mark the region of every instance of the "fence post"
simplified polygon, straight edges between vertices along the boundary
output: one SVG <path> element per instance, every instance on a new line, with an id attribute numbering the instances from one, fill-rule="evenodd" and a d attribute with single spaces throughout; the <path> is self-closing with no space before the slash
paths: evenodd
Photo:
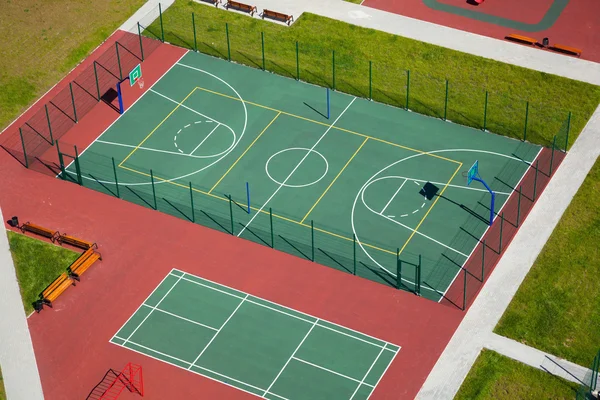
<path id="1" fill-rule="evenodd" d="M 141 27 L 138 21 L 137 25 L 138 29 L 138 33 L 140 45 L 141 62 L 142 61 L 144 61 L 143 41 L 142 38 L 141 31 Z"/>
<path id="2" fill-rule="evenodd" d="M 197 39 L 196 30 L 195 19 L 195 15 L 193 11 L 192 14 L 192 22 L 193 28 L 194 46 L 194 51 L 196 52 L 198 51 L 197 46 Z"/>
<path id="3" fill-rule="evenodd" d="M 332 89 L 335 90 L 336 90 L 336 84 L 335 65 L 335 50 L 333 50 L 332 53 Z"/>
<path id="4" fill-rule="evenodd" d="M 262 58 L 262 68 L 264 72 L 266 70 L 265 53 L 264 34 L 264 32 L 261 32 L 261 40 Z"/>
<path id="5" fill-rule="evenodd" d="M 502 212 L 501 215 L 500 231 L 499 240 L 499 253 L 502 253 L 502 240 L 503 232 L 504 216 L 504 212 Z"/>
<path id="6" fill-rule="evenodd" d="M 486 243 L 485 238 L 482 242 L 482 267 L 481 271 L 482 281 L 483 282 L 485 278 L 484 274 L 485 272 L 485 253 Z"/>
<path id="7" fill-rule="evenodd" d="M 462 309 L 463 311 L 466 310 L 466 306 L 467 290 L 467 271 L 465 268 L 461 268 L 463 269 L 463 277 L 464 275 L 463 282 L 463 305 Z"/>
<path id="8" fill-rule="evenodd" d="M 487 116 L 488 98 L 488 92 L 486 89 L 485 96 L 484 112 L 483 131 L 486 131 L 487 123 Z"/>
<path id="9" fill-rule="evenodd" d="M 447 121 L 447 113 L 448 101 L 449 87 L 449 83 L 448 79 L 446 79 L 445 97 L 444 116 L 444 121 Z"/>
<path id="10" fill-rule="evenodd" d="M 533 201 L 537 200 L 536 199 L 537 185 L 537 181 L 539 166 L 539 160 L 536 161 L 534 180 L 533 197 Z"/>
<path id="11" fill-rule="evenodd" d="M 271 239 L 271 247 L 274 248 L 274 237 L 273 224 L 273 220 L 272 209 L 270 206 L 269 211 L 270 221 Z"/>
<path id="12" fill-rule="evenodd" d="M 553 163 L 555 150 L 556 144 L 556 134 L 553 139 L 552 150 L 551 156 L 550 165 L 549 175 L 551 176 L 553 171 Z"/>
<path id="13" fill-rule="evenodd" d="M 520 216 L 521 210 L 520 212 L 521 206 L 522 187 L 523 186 L 519 186 L 518 204 L 517 215 L 517 220 L 516 224 L 517 228 L 519 227 L 520 223 Z"/>
<path id="14" fill-rule="evenodd" d="M 314 261 L 315 259 L 314 238 L 314 223 L 312 219 L 311 221 L 311 238 L 312 252 L 311 261 L 315 262 Z"/>
<path id="15" fill-rule="evenodd" d="M 396 279 L 396 286 L 399 290 L 402 284 L 401 278 L 402 266 L 401 261 L 399 256 L 400 252 L 400 248 L 397 248 L 396 257 L 396 270 L 397 274 Z"/>
<path id="16" fill-rule="evenodd" d="M 118 181 L 117 174 L 116 166 L 115 161 L 113 156 L 112 159 L 112 163 L 114 175 L 116 187 L 117 195 L 118 198 L 120 198 L 120 194 Z"/>
<path id="17" fill-rule="evenodd" d="M 408 112 L 409 108 L 409 101 L 410 83 L 410 70 L 407 70 L 407 81 L 406 88 L 407 86 L 406 98 L 406 109 Z"/>
<path id="18" fill-rule="evenodd" d="M 229 34 L 228 23 L 226 23 L 226 37 L 227 41 L 228 55 L 228 61 L 231 61 L 231 54 L 230 41 Z"/>
<path id="19" fill-rule="evenodd" d="M 150 169 L 151 182 L 152 186 L 153 195 L 154 203 L 154 209 L 157 210 L 157 202 L 155 188 L 153 173 L 152 169 Z"/>
<path id="20" fill-rule="evenodd" d="M 57 139 L 56 141 L 57 155 L 59 160 L 59 164 L 61 172 L 61 179 L 65 180 L 66 178 L 66 173 L 64 163 L 64 159 L 61 152 L 60 153 L 59 142 Z"/>
<path id="21" fill-rule="evenodd" d="M 162 10 L 160 2 L 159 3 L 159 15 L 161 31 L 161 40 L 164 44 L 165 41 L 164 36 L 164 31 L 162 14 Z"/>
<path id="22" fill-rule="evenodd" d="M 196 223 L 195 222 L 195 217 L 194 202 L 192 185 L 191 181 L 189 182 L 190 196 L 191 207 L 192 217 L 192 222 Z"/>
<path id="23" fill-rule="evenodd" d="M 119 79 L 122 80 L 123 80 L 122 72 L 122 68 L 120 60 L 119 46 L 118 48 L 119 43 L 117 42 L 115 42 L 116 52 L 117 60 L 119 71 Z"/>
<path id="24" fill-rule="evenodd" d="M 356 275 L 356 236 L 353 232 L 353 275 Z"/>
<path id="25" fill-rule="evenodd" d="M 227 196 L 229 200 L 230 218 L 231 224 L 231 234 L 234 235 L 234 227 L 233 212 L 231 195 L 227 195 Z"/>
<path id="26" fill-rule="evenodd" d="M 529 101 L 527 101 L 526 104 L 526 111 L 524 128 L 523 141 L 526 141 L 527 137 L 528 118 L 529 110 Z"/>
<path id="27" fill-rule="evenodd" d="M 296 43 L 296 61 L 297 71 L 296 80 L 299 80 L 300 78 L 299 61 L 299 44 L 297 40 Z"/>
<path id="28" fill-rule="evenodd" d="M 98 76 L 97 74 L 96 61 L 93 61 L 93 66 L 94 70 L 96 87 L 97 89 L 98 100 L 99 102 L 101 98 L 101 94 L 99 84 Z"/>
<path id="29" fill-rule="evenodd" d="M 567 122 L 567 131 L 566 135 L 564 152 L 566 152 L 568 148 L 568 142 L 570 131 L 571 121 L 572 113 L 569 111 Z"/>
<path id="30" fill-rule="evenodd" d="M 52 128 L 48 110 L 47 104 L 44 105 L 47 119 L 48 126 L 49 130 L 51 145 L 54 145 L 54 142 Z"/>
<path id="31" fill-rule="evenodd" d="M 72 82 L 70 82 L 69 85 L 72 102 L 73 109 L 74 115 L 74 119 L 77 124 L 78 121 L 75 103 L 73 90 L 72 87 Z"/>
<path id="32" fill-rule="evenodd" d="M 369 61 L 369 100 L 372 100 L 372 61 Z"/>
<path id="33" fill-rule="evenodd" d="M 19 132 L 23 150 L 25 165 L 27 169 L 28 167 L 28 160 L 26 150 L 26 148 L 21 128 L 19 128 Z M 57 143 L 57 150 L 58 148 L 58 141 Z"/>
<path id="34" fill-rule="evenodd" d="M 421 269 L 422 265 L 421 254 L 419 254 L 418 263 L 418 267 L 417 272 L 418 270 L 417 279 L 417 283 L 418 291 L 417 293 L 420 297 L 421 281 Z"/>
<path id="35" fill-rule="evenodd" d="M 81 187 L 83 185 L 82 181 L 81 166 L 80 168 L 79 157 L 77 147 L 78 146 L 74 146 L 75 156 L 75 161 L 74 159 L 76 170 L 76 174 L 78 183 Z"/>

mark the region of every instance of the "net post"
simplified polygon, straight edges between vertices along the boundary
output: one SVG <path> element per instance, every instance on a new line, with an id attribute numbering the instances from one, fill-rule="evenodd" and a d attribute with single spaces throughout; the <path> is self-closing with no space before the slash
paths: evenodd
<path id="1" fill-rule="evenodd" d="M 535 172 L 534 179 L 533 197 L 533 201 L 537 200 L 536 199 L 537 185 L 537 181 L 539 166 L 539 160 L 536 160 Z"/>
<path id="2" fill-rule="evenodd" d="M 485 96 L 484 110 L 483 127 L 483 131 L 486 131 L 487 123 L 487 117 L 488 99 L 488 92 L 486 89 Z"/>
<path id="3" fill-rule="evenodd" d="M 406 89 L 407 87 L 406 96 L 406 109 L 408 112 L 409 108 L 409 102 L 410 84 L 410 70 L 406 70 L 407 74 Z"/>
<path id="4" fill-rule="evenodd" d="M 370 59 L 369 64 L 369 100 L 371 100 L 373 99 L 372 94 L 372 62 Z"/>
<path id="5" fill-rule="evenodd" d="M 114 175 L 115 182 L 116 186 L 117 198 L 120 198 L 119 183 L 118 185 L 117 171 L 114 157 L 110 157 L 112 158 L 112 163 Z"/>
<path id="6" fill-rule="evenodd" d="M 262 59 L 262 68 L 264 72 L 266 70 L 265 53 L 264 33 L 264 32 L 261 31 L 261 41 Z"/>
<path id="7" fill-rule="evenodd" d="M 296 41 L 296 68 L 297 71 L 296 78 L 297 81 L 300 80 L 299 60 L 299 43 L 300 42 Z"/>
<path id="8" fill-rule="evenodd" d="M 356 258 L 356 236 L 353 232 L 353 275 L 356 275 L 356 265 L 357 267 Z"/>
<path id="9" fill-rule="evenodd" d="M 499 240 L 499 253 L 502 253 L 502 242 L 503 232 L 504 216 L 504 212 L 502 212 L 501 215 L 500 231 Z"/>
<path id="10" fill-rule="evenodd" d="M 462 309 L 463 311 L 466 310 L 466 306 L 467 290 L 467 270 L 464 268 L 462 268 L 463 272 L 463 304 Z"/>
<path id="11" fill-rule="evenodd" d="M 551 158 L 550 163 L 549 175 L 551 176 L 553 171 L 553 164 L 554 156 L 556 145 L 556 134 L 553 139 L 552 148 Z"/>
<path id="12" fill-rule="evenodd" d="M 150 173 L 152 189 L 153 193 L 154 205 L 154 210 L 157 210 L 157 202 L 155 188 L 153 173 L 152 169 L 150 169 Z"/>
<path id="13" fill-rule="evenodd" d="M 249 184 L 250 183 L 246 182 L 247 200 L 247 213 L 249 214 L 251 213 L 250 202 L 250 197 Z"/>
<path id="14" fill-rule="evenodd" d="M 522 186 L 519 186 L 518 197 L 518 201 L 517 216 L 517 220 L 516 224 L 517 228 L 519 227 L 520 223 L 521 203 L 522 191 Z"/>
<path id="15" fill-rule="evenodd" d="M 47 104 L 45 104 L 44 107 L 47 120 L 50 137 L 51 145 L 54 145 L 53 133 L 52 130 L 51 121 L 49 115 Z"/>
<path id="16" fill-rule="evenodd" d="M 193 192 L 192 183 L 191 181 L 189 182 L 190 196 L 191 209 L 192 217 L 192 222 L 196 223 L 195 222 L 195 214 L 194 203 Z"/>
<path id="17" fill-rule="evenodd" d="M 196 23 L 195 25 L 195 15 L 193 11 L 192 14 L 192 23 L 194 42 L 194 51 L 196 52 L 198 51 L 197 44 Z"/>
<path id="18" fill-rule="evenodd" d="M 524 124 L 523 141 L 526 141 L 527 137 L 528 120 L 529 110 L 529 101 L 527 101 L 526 104 L 525 120 Z"/>
<path id="19" fill-rule="evenodd" d="M 72 82 L 70 82 L 69 85 L 70 92 L 72 103 L 74 115 L 74 119 L 77 124 L 78 122 L 78 121 L 76 109 L 75 103 L 73 90 L 72 87 Z"/>
<path id="20" fill-rule="evenodd" d="M 419 255 L 418 262 L 417 284 L 418 290 L 417 294 L 420 296 L 421 295 L 420 290 L 421 292 L 421 273 L 422 261 L 422 257 L 420 253 Z"/>
<path id="21" fill-rule="evenodd" d="M 97 71 L 96 62 L 94 59 L 93 64 L 93 66 L 95 78 L 96 87 L 97 91 L 97 98 L 99 102 L 101 98 L 101 94 L 99 84 L 98 76 Z"/>
<path id="22" fill-rule="evenodd" d="M 76 170 L 76 174 L 78 183 L 81 187 L 83 184 L 81 170 L 79 159 L 78 151 L 77 146 L 74 146 L 75 156 L 75 161 L 74 159 Z"/>
<path id="23" fill-rule="evenodd" d="M 145 61 L 144 60 L 143 42 L 141 32 L 141 27 L 139 21 L 137 24 L 140 47 L 141 61 Z"/>
<path id="24" fill-rule="evenodd" d="M 234 235 L 234 224 L 233 215 L 232 200 L 231 195 L 227 195 L 227 197 L 229 201 L 230 216 L 231 226 L 231 234 Z"/>
<path id="25" fill-rule="evenodd" d="M 336 84 L 335 65 L 335 50 L 333 50 L 332 53 L 332 89 L 335 90 L 336 90 Z"/>
<path id="26" fill-rule="evenodd" d="M 400 249 L 398 248 L 397 247 L 396 256 L 396 289 L 400 289 L 402 284 L 401 277 L 401 273 L 402 267 L 400 257 L 399 258 L 400 253 Z"/>
<path id="27" fill-rule="evenodd" d="M 273 222 L 273 218 L 272 209 L 270 206 L 269 211 L 270 222 L 271 240 L 271 248 L 274 248 L 274 237 Z"/>
<path id="28" fill-rule="evenodd" d="M 228 52 L 228 61 L 231 61 L 231 54 L 230 39 L 229 34 L 228 23 L 226 23 L 226 36 Z"/>
<path id="29" fill-rule="evenodd" d="M 119 69 L 119 78 L 122 82 L 123 79 L 121 62 L 120 60 L 119 45 L 118 40 L 116 43 L 115 41 L 116 54 L 118 67 Z"/>
<path id="30" fill-rule="evenodd" d="M 163 24 L 162 9 L 160 1 L 159 4 L 159 16 L 161 31 L 161 40 L 164 44 L 165 41 L 164 36 L 164 28 Z"/>
<path id="31" fill-rule="evenodd" d="M 445 86 L 445 99 L 444 112 L 444 116 L 443 120 L 446 121 L 447 121 L 447 115 L 448 101 L 449 87 L 449 83 L 448 79 L 446 79 Z"/>
<path id="32" fill-rule="evenodd" d="M 25 143 L 22 132 L 22 128 L 20 126 L 19 128 L 19 133 L 23 150 L 25 166 L 27 168 L 29 168 L 28 158 L 27 155 Z M 58 140 L 57 142 L 57 150 L 58 148 Z"/>
<path id="33" fill-rule="evenodd" d="M 568 148 L 568 143 L 570 131 L 571 121 L 572 116 L 572 112 L 570 110 L 568 114 L 567 125 L 567 129 L 565 143 L 564 152 L 566 152 Z"/>
<path id="34" fill-rule="evenodd" d="M 482 257 L 481 274 L 481 278 L 482 282 L 484 281 L 485 277 L 485 253 L 486 243 L 485 238 L 482 242 Z"/>
<path id="35" fill-rule="evenodd" d="M 315 259 L 315 255 L 314 236 L 314 222 L 315 221 L 311 220 L 311 247 L 312 251 L 311 256 L 311 261 L 313 261 L 313 263 Z"/>

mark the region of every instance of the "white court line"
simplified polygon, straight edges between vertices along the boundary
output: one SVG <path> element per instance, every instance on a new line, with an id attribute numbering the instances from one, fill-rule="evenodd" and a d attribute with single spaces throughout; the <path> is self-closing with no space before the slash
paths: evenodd
<path id="1" fill-rule="evenodd" d="M 342 377 L 360 384 L 363 384 L 362 382 L 355 378 L 350 377 L 348 376 L 332 370 L 318 365 L 299 358 L 297 357 L 292 357 L 292 359 L 306 364 L 311 366 L 325 371 Z M 364 383 L 365 386 L 373 387 L 373 385 L 368 384 Z M 384 351 L 381 349 L 380 354 Z"/>
<path id="2" fill-rule="evenodd" d="M 125 340 L 124 344 L 126 344 L 129 340 L 148 318 L 152 313 L 155 310 L 151 310 L 148 314 Z M 160 304 L 167 296 L 173 289 L 181 279 L 181 277 L 180 277 L 160 300 L 157 304 L 156 306 L 157 308 Z"/>
<path id="3" fill-rule="evenodd" d="M 179 319 L 198 325 L 212 330 L 217 331 L 217 328 L 212 327 L 201 323 L 181 316 L 162 309 L 145 304 L 143 304 L 143 306 L 150 308 L 156 311 L 161 312 Z"/>
<path id="4" fill-rule="evenodd" d="M 366 385 L 371 387 L 374 388 L 374 387 L 375 386 L 364 383 L 365 380 L 368 376 L 374 366 L 377 362 L 383 352 L 384 348 L 386 347 L 382 348 L 370 367 L 365 374 L 357 387 L 353 393 L 349 400 L 353 400 L 354 397 L 362 385 Z"/>
<path id="5" fill-rule="evenodd" d="M 220 125 L 221 124 L 217 122 L 217 124 L 213 130 L 197 145 L 189 155 L 192 156 L 195 151 L 205 142 Z"/>
<path id="6" fill-rule="evenodd" d="M 275 378 L 267 389 L 263 394 L 263 397 L 267 394 L 276 382 L 279 377 L 283 372 L 289 363 L 294 357 L 297 352 L 302 345 L 310 334 L 316 325 L 318 321 L 318 320 L 319 319 L 315 320 L 311 327 L 305 335 L 304 337 L 298 345 L 290 357 L 279 372 Z"/>
<path id="7" fill-rule="evenodd" d="M 475 245 L 469 254 L 467 258 L 461 267 L 457 272 L 455 276 L 447 287 L 438 301 L 438 303 L 442 301 L 447 292 L 453 284 L 475 250 L 477 249 L 478 245 Z M 523 174 L 517 183 L 514 187 L 518 187 L 526 175 L 530 168 L 534 168 L 532 166 L 539 156 L 543 149 L 541 147 L 536 156 L 531 163 L 524 162 L 529 165 L 529 166 Z M 500 214 L 504 207 L 508 202 L 509 198 L 508 197 L 499 210 L 495 215 L 500 215 Z M 479 241 L 481 241 L 491 226 L 488 225 L 480 237 Z"/>
<path id="8" fill-rule="evenodd" d="M 138 150 L 143 150 L 147 151 L 163 153 L 186 157 L 201 159 L 207 158 L 204 156 L 195 156 L 193 155 L 170 151 L 151 148 L 143 147 L 138 147 L 134 145 L 130 145 L 119 143 L 100 140 L 96 140 L 96 142 L 104 144 L 117 146 L 129 148 L 138 148 Z"/>
<path id="9" fill-rule="evenodd" d="M 405 184 L 407 181 L 407 179 L 405 179 L 399 187 L 394 194 L 389 200 L 385 206 L 380 213 L 381 214 L 383 214 L 387 208 L 391 203 L 396 196 Z"/>
<path id="10" fill-rule="evenodd" d="M 382 373 L 372 389 L 371 390 L 367 398 L 367 400 L 370 398 L 374 390 L 379 384 L 384 375 L 388 372 L 387 371 L 392 364 L 394 360 L 398 353 L 396 353 L 392 358 Z"/>
<path id="11" fill-rule="evenodd" d="M 209 120 L 225 126 L 231 129 L 228 125 L 222 123 L 204 114 L 200 113 L 200 112 L 189 107 L 175 100 L 152 89 L 147 90 L 151 92 L 152 92 L 176 104 L 181 107 L 193 112 Z"/>
<path id="12" fill-rule="evenodd" d="M 309 155 L 333 127 L 335 124 L 343 115 L 346 112 L 356 99 L 355 96 L 350 103 L 346 107 L 333 123 L 329 126 L 325 132 L 310 149 L 286 178 L 274 192 L 254 215 L 246 225 L 242 229 L 236 237 L 240 237 L 245 230 L 262 211 L 264 208 L 287 182 L 293 174 L 300 166 Z"/>
<path id="13" fill-rule="evenodd" d="M 195 366 L 195 364 L 202 355 L 208 348 L 210 345 L 233 316 L 239 309 L 245 301 L 246 299 L 249 295 L 246 295 L 246 296 L 238 305 L 222 325 L 211 339 L 205 346 L 203 349 L 193 362 L 188 369 L 189 369 L 194 366 Z"/>

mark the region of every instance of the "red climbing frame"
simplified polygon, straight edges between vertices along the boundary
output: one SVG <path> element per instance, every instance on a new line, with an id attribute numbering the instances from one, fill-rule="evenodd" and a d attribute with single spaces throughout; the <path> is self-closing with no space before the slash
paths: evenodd
<path id="1" fill-rule="evenodd" d="M 116 373 L 111 369 L 105 376 L 105 378 L 99 385 L 103 384 L 108 386 L 98 398 L 98 400 L 116 400 L 126 387 L 130 393 L 131 392 L 136 393 L 143 397 L 143 384 L 142 367 L 137 364 L 132 364 L 130 361 L 120 373 Z M 106 377 L 108 379 L 105 383 Z"/>

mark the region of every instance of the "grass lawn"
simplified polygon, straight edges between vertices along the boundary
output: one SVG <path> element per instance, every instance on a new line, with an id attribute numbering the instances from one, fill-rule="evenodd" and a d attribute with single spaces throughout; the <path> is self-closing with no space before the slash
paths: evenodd
<path id="1" fill-rule="evenodd" d="M 284 26 L 185 0 L 177 0 L 163 14 L 165 41 L 222 58 L 229 58 L 225 25 L 228 24 L 232 60 L 257 68 L 263 68 L 260 32 L 264 32 L 265 54 L 265 69 L 292 78 L 297 77 L 296 42 L 299 43 L 299 71 L 300 79 L 323 86 L 333 87 L 341 91 L 402 107 L 408 105 L 411 110 L 460 123 L 479 128 L 483 127 L 486 93 L 488 89 L 488 101 L 486 127 L 493 132 L 522 139 L 525 131 L 525 117 L 528 100 L 527 140 L 544 145 L 551 144 L 553 136 L 563 128 L 570 110 L 573 114 L 569 142 L 572 143 L 600 101 L 600 87 L 494 61 L 374 30 L 367 29 L 308 13 L 303 14 L 291 27 Z M 160 24 L 157 19 L 144 32 L 148 37 L 161 38 Z M 192 26 L 192 12 L 195 12 L 196 46 Z M 372 86 L 369 85 L 369 61 L 372 61 Z M 446 78 L 448 82 L 448 104 L 446 108 Z M 333 70 L 334 49 L 335 53 L 335 82 Z M 564 148 L 564 138 L 557 143 Z M 410 82 L 406 70 L 410 70 Z"/>
<path id="2" fill-rule="evenodd" d="M 513 360 L 492 351 L 484 349 L 477 359 L 458 392 L 454 400 L 520 400 L 529 399 L 533 400 L 544 399 L 558 400 L 563 399 L 574 400 L 578 385 L 551 375 L 545 372 Z"/>
<path id="3" fill-rule="evenodd" d="M 346 1 L 357 4 L 360 4 L 364 1 L 362 0 L 344 0 Z"/>
<path id="4" fill-rule="evenodd" d="M 563 216 L 496 328 L 495 332 L 589 368 L 596 353 L 600 347 L 600 331 L 597 326 L 600 319 L 600 296 L 598 296 L 598 279 L 600 272 L 600 160 L 597 161 Z"/>
<path id="5" fill-rule="evenodd" d="M 15 266 L 25 310 L 27 315 L 34 311 L 32 304 L 37 299 L 40 292 L 46 287 L 77 258 L 79 254 L 71 250 L 16 233 L 8 231 L 9 244 Z"/>
<path id="6" fill-rule="evenodd" d="M 146 0 L 97 0 L 91 1 L 73 0 L 51 1 L 29 0 L 3 0 L 0 16 L 0 55 L 0 131 L 84 58 L 142 5 Z"/>
<path id="7" fill-rule="evenodd" d="M 2 375 L 2 374 L 0 369 L 0 400 L 6 400 L 6 395 L 4 387 Z"/>

